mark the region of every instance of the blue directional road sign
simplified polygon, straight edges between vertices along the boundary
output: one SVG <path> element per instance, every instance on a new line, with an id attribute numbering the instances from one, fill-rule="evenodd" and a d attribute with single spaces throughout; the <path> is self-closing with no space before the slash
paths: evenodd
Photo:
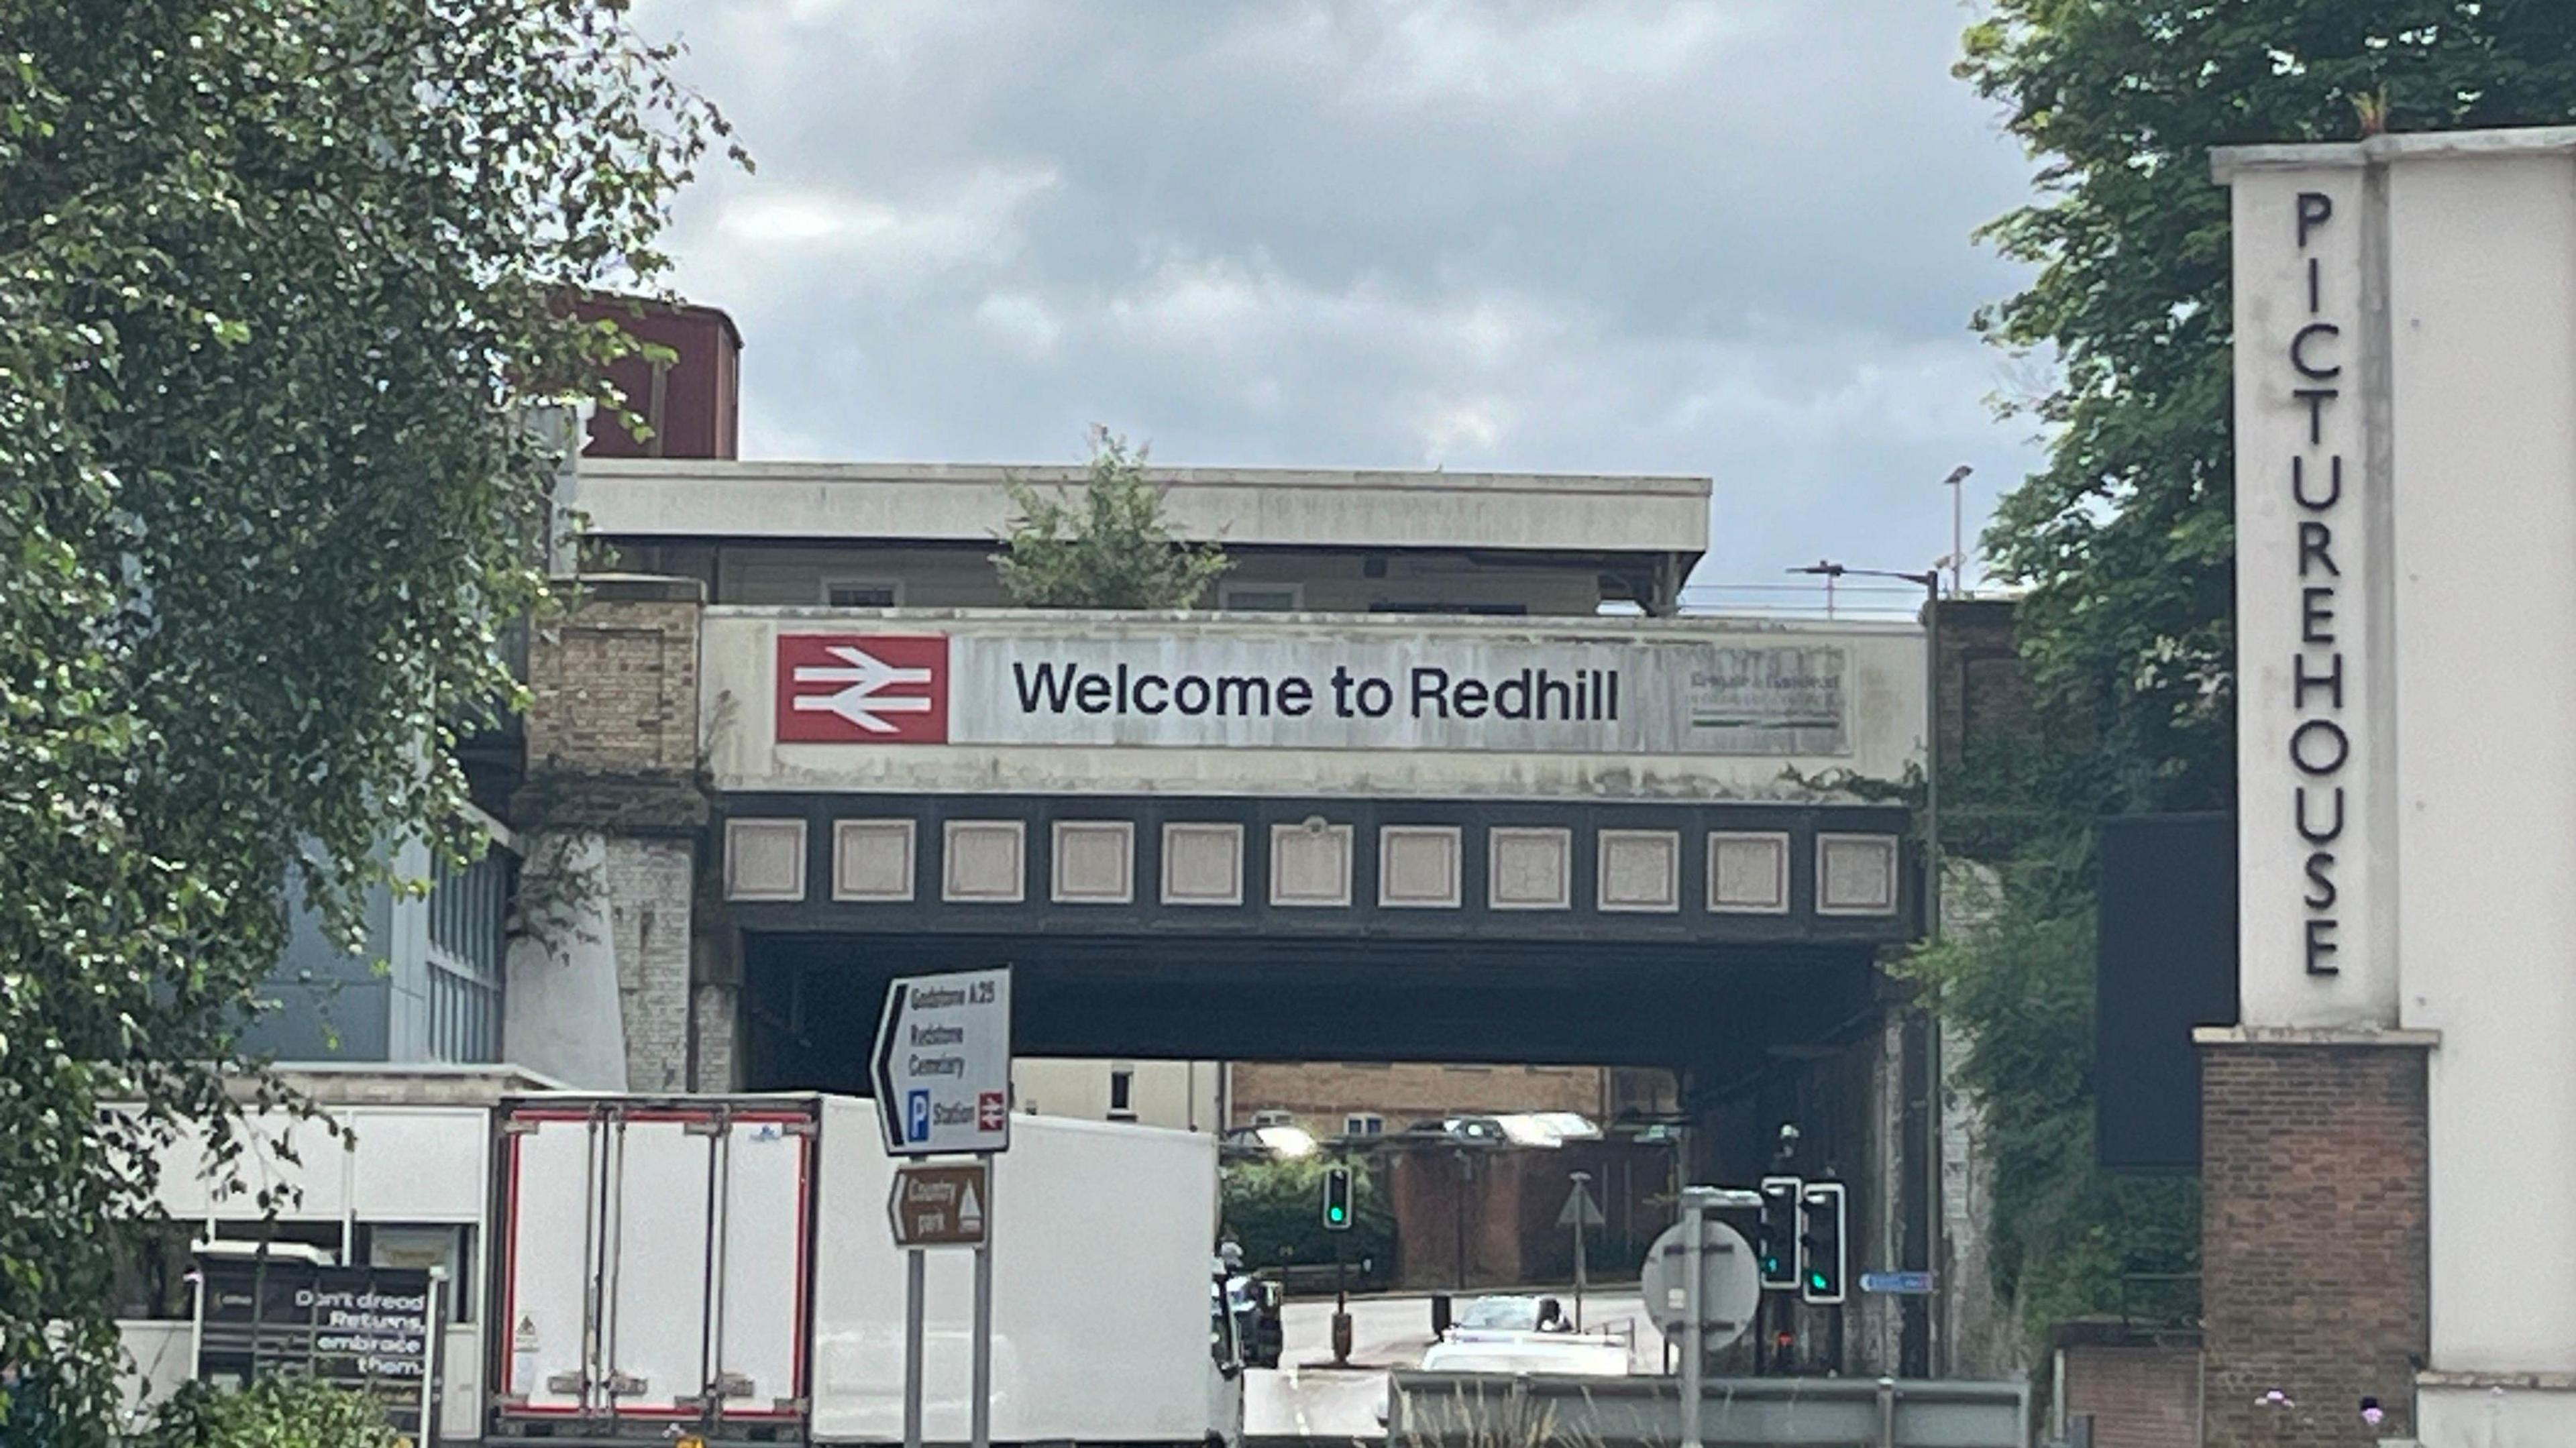
<path id="1" fill-rule="evenodd" d="M 1934 1289 L 1932 1273 L 1927 1271 L 1889 1271 L 1885 1272 L 1866 1272 L 1860 1275 L 1860 1286 L 1863 1292 L 1896 1295 L 1930 1295 Z"/>

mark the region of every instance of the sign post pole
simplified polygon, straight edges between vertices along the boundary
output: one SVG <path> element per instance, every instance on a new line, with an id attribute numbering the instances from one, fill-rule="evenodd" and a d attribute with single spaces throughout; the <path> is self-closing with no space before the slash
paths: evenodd
<path id="1" fill-rule="evenodd" d="M 1685 1241 L 1685 1319 L 1682 1349 L 1681 1400 L 1682 1448 L 1702 1448 L 1701 1415 L 1703 1393 L 1705 1298 L 1703 1287 L 1704 1222 L 1707 1200 L 1704 1188 L 1686 1188 L 1683 1193 Z"/>
<path id="2" fill-rule="evenodd" d="M 922 1448 L 922 1421 L 926 1246 L 970 1246 L 975 1250 L 969 1408 L 972 1448 L 990 1448 L 992 1264 L 990 1231 L 993 1157 L 1009 1148 L 1011 1074 L 1011 970 L 1004 967 L 891 981 L 872 1058 L 872 1074 L 888 1154 L 900 1159 L 963 1154 L 972 1162 L 898 1166 L 889 1209 L 895 1244 L 907 1252 L 905 1448 Z M 864 656 L 843 661 L 861 673 L 884 662 Z"/>
<path id="3" fill-rule="evenodd" d="M 1585 1298 L 1587 1288 L 1586 1229 L 1585 1214 L 1580 1207 L 1590 1205 L 1586 1185 L 1591 1175 L 1587 1172 L 1577 1171 L 1570 1174 L 1579 1199 L 1573 1231 L 1574 1303 L 1574 1327 L 1578 1333 L 1583 1329 Z"/>
<path id="4" fill-rule="evenodd" d="M 984 1241 L 974 1248 L 971 1395 L 971 1448 L 990 1448 L 991 1436 L 990 1420 L 992 1337 L 992 1244 L 988 1231 Z M 992 1220 L 992 1179 L 999 1173 L 987 1171 L 984 1206 L 987 1221 Z"/>
<path id="5" fill-rule="evenodd" d="M 444 1359 L 444 1341 L 442 1305 L 447 1273 L 443 1267 L 430 1268 L 424 1318 L 427 1338 L 423 1346 L 423 1376 L 421 1392 L 420 1433 L 415 1441 L 422 1445 L 434 1444 L 438 1435 L 435 1413 L 438 1382 Z"/>
<path id="6" fill-rule="evenodd" d="M 926 1263 L 925 1251 L 916 1248 L 907 1251 L 907 1273 L 904 1360 L 904 1448 L 923 1448 L 924 1434 L 923 1416 L 925 1336 L 924 1330 Z"/>
<path id="7" fill-rule="evenodd" d="M 1559 1225 L 1573 1230 L 1575 1286 L 1574 1326 L 1579 1332 L 1583 1323 L 1584 1298 L 1588 1284 L 1586 1256 L 1586 1232 L 1591 1228 L 1605 1225 L 1606 1220 L 1587 1188 L 1592 1173 L 1584 1171 L 1569 1172 L 1572 1187 L 1559 1218 Z"/>

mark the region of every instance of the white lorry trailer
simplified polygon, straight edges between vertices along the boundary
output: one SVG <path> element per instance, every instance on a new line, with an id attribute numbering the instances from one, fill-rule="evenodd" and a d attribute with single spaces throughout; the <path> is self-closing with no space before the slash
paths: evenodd
<path id="1" fill-rule="evenodd" d="M 568 1444 L 901 1443 L 903 1426 L 905 1263 L 891 1241 L 887 1207 L 893 1172 L 871 1101 L 813 1095 L 657 1098 L 545 1095 L 507 1101 L 495 1112 L 497 1199 L 491 1318 L 492 1437 Z M 1025 1116 L 994 1167 L 988 1226 L 994 1261 L 991 1429 L 996 1444 L 1199 1445 L 1239 1441 L 1243 1407 L 1238 1347 L 1212 1290 L 1211 1253 L 1218 1215 L 1216 1145 L 1205 1135 Z M 925 1431 L 930 1443 L 967 1442 L 972 1252 L 932 1250 L 927 1289 Z"/>

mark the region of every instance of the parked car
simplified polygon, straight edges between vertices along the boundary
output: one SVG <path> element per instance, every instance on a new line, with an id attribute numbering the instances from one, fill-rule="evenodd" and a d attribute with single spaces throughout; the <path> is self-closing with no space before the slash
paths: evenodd
<path id="1" fill-rule="evenodd" d="M 1534 1296 L 1488 1296 L 1471 1299 L 1459 1306 L 1453 1317 L 1450 1332 L 1452 1338 L 1461 1332 L 1532 1334 L 1538 1331 L 1541 1298 Z"/>
<path id="2" fill-rule="evenodd" d="M 1629 1345 L 1608 1336 L 1532 1334 L 1519 1338 L 1441 1342 L 1427 1350 L 1421 1363 L 1424 1371 L 1472 1373 L 1625 1376 L 1632 1370 Z"/>

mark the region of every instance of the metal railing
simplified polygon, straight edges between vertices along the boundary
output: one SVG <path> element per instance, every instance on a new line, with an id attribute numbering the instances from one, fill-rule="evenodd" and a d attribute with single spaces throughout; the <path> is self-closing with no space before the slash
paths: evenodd
<path id="1" fill-rule="evenodd" d="M 1707 1448 L 1856 1448 L 2030 1448 L 2029 1388 L 2025 1383 L 1882 1379 L 1710 1378 L 1703 1384 L 1700 1441 Z M 1387 1440 L 1414 1448 L 1478 1448 L 1500 1442 L 1536 1448 L 1559 1443 L 1587 1448 L 1664 1448 L 1683 1441 L 1679 1390 L 1672 1378 L 1515 1375 L 1399 1371 L 1391 1375 Z"/>

